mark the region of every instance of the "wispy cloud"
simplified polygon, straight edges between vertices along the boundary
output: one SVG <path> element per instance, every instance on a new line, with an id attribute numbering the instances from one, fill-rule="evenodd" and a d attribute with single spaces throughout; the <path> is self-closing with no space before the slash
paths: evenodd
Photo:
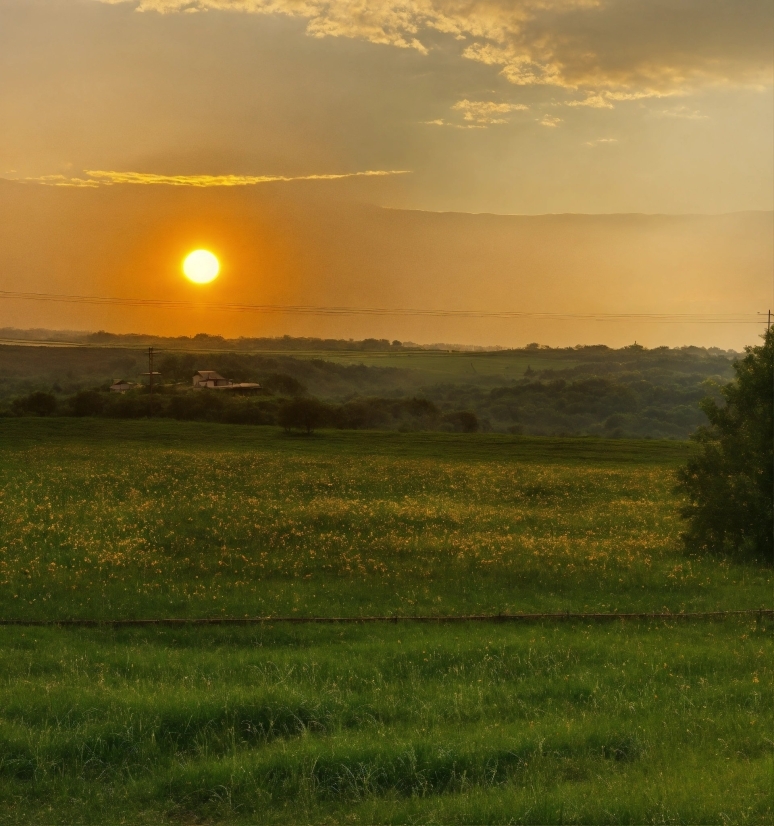
<path id="1" fill-rule="evenodd" d="M 599 145 L 613 144 L 618 142 L 618 139 L 614 138 L 601 138 L 589 141 L 586 141 L 584 145 L 591 147 L 595 147 Z"/>
<path id="2" fill-rule="evenodd" d="M 509 118 L 503 116 L 516 111 L 525 111 L 530 108 L 524 104 L 502 103 L 483 101 L 471 101 L 464 98 L 453 105 L 452 109 L 462 113 L 464 121 L 480 125 L 503 124 L 509 122 Z"/>
<path id="3" fill-rule="evenodd" d="M 683 90 L 679 89 L 665 90 L 643 89 L 635 92 L 613 91 L 608 90 L 603 93 L 607 100 L 620 101 L 633 101 L 646 99 L 672 97 L 684 94 Z"/>
<path id="4" fill-rule="evenodd" d="M 475 129 L 479 130 L 488 128 L 487 124 L 467 123 L 458 123 L 441 119 L 435 119 L 420 122 L 425 125 L 445 127 L 461 130 L 466 130 Z"/>
<path id="5" fill-rule="evenodd" d="M 602 109 L 613 109 L 614 107 L 612 103 L 600 94 L 592 94 L 581 100 L 573 100 L 565 102 L 565 106 L 576 107 L 586 107 Z"/>
<path id="6" fill-rule="evenodd" d="M 560 118 L 548 115 L 544 115 L 543 118 L 538 121 L 540 125 L 553 128 L 557 127 L 557 126 L 564 121 Z"/>
<path id="7" fill-rule="evenodd" d="M 679 118 L 693 120 L 706 120 L 710 118 L 696 109 L 692 109 L 684 105 L 681 105 L 662 110 L 658 114 L 662 117 Z"/>
<path id="8" fill-rule="evenodd" d="M 496 67 L 507 80 L 517 85 L 549 84 L 571 89 L 592 89 L 589 99 L 570 105 L 609 108 L 603 101 L 631 100 L 708 85 L 771 85 L 771 57 L 772 20 L 769 3 L 747 0 L 742 14 L 737 0 L 682 0 L 663 15 L 653 15 L 652 0 L 97 0 L 109 4 L 129 3 L 140 12 L 176 13 L 213 11 L 292 16 L 307 19 L 307 34 L 316 37 L 350 37 L 425 53 L 431 48 L 427 32 L 440 32 L 465 43 L 462 57 Z"/>
<path id="9" fill-rule="evenodd" d="M 61 187 L 91 188 L 124 184 L 135 185 L 154 185 L 203 188 L 214 187 L 241 187 L 276 182 L 311 181 L 322 181 L 361 177 L 380 177 L 396 175 L 410 174 L 410 170 L 371 170 L 348 173 L 318 174 L 302 176 L 255 176 L 233 175 L 164 175 L 152 173 L 84 170 L 85 177 L 69 177 L 59 174 L 24 178 L 23 181 Z"/>
<path id="10" fill-rule="evenodd" d="M 683 90 L 660 91 L 649 89 L 644 89 L 634 92 L 629 92 L 605 90 L 601 92 L 588 92 L 586 99 L 565 101 L 564 105 L 572 107 L 587 107 L 601 109 L 614 109 L 614 102 L 637 101 L 646 99 L 671 97 L 684 94 Z"/>

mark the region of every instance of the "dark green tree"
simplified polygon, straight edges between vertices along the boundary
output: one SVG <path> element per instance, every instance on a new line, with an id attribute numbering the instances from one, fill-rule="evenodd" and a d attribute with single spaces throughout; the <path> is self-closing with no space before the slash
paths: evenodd
<path id="1" fill-rule="evenodd" d="M 330 420 L 330 411 L 329 407 L 315 398 L 297 398 L 284 404 L 279 410 L 278 423 L 288 432 L 294 429 L 305 430 L 308 435 L 316 429 L 325 425 Z"/>
<path id="2" fill-rule="evenodd" d="M 688 547 L 693 550 L 729 554 L 772 563 L 774 550 L 774 326 L 764 334 L 762 346 L 746 347 L 747 355 L 735 364 L 736 379 L 721 389 L 724 404 L 707 398 L 700 404 L 711 424 L 699 429 L 694 437 L 701 447 L 700 453 L 679 471 L 679 487 L 687 496 L 688 502 L 680 513 L 689 523 L 683 536 Z"/>
<path id="3" fill-rule="evenodd" d="M 108 401 L 106 393 L 101 393 L 96 390 L 84 390 L 77 393 L 69 399 L 69 405 L 71 414 L 79 417 L 88 416 L 99 416 L 103 411 Z"/>
<path id="4" fill-rule="evenodd" d="M 11 410 L 15 415 L 26 416 L 51 416 L 55 414 L 58 406 L 56 397 L 49 393 L 38 391 L 30 394 L 24 397 L 16 399 L 11 403 Z"/>

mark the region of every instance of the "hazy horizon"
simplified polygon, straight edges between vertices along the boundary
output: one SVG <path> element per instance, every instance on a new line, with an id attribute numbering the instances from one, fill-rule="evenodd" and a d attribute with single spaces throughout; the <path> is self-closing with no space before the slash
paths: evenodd
<path id="1" fill-rule="evenodd" d="M 773 16 L 764 0 L 688 0 L 656 7 L 644 0 L 11 0 L 0 0 L 0 122 L 0 325 L 184 334 L 389 338 L 510 346 L 536 341 L 561 346 L 583 343 L 716 346 L 738 350 L 757 339 L 756 314 L 774 307 L 774 105 Z M 194 285 L 182 278 L 181 259 L 200 246 L 217 254 L 223 270 L 212 284 Z M 360 314 L 225 312 L 222 304 L 352 308 Z M 23 300 L 13 293 L 68 294 L 135 300 L 135 306 Z M 486 315 L 499 312 L 550 314 L 506 319 Z M 449 311 L 483 314 L 477 319 L 437 315 Z M 139 306 L 138 299 L 177 307 Z M 669 316 L 655 324 L 642 314 Z"/>
<path id="2" fill-rule="evenodd" d="M 738 350 L 758 339 L 756 324 L 686 323 L 685 318 L 659 324 L 641 319 L 604 320 L 603 314 L 742 314 L 749 318 L 770 308 L 774 257 L 774 222 L 771 212 L 752 211 L 713 216 L 617 215 L 553 215 L 525 216 L 401 210 L 360 202 L 348 182 L 209 189 L 117 186 L 93 189 L 53 188 L 0 181 L 0 289 L 11 292 L 77 295 L 168 302 L 178 307 L 124 306 L 22 300 L 5 296 L 0 306 L 0 326 L 66 328 L 163 335 L 296 336 L 408 339 L 422 344 L 443 341 L 482 345 L 519 346 L 535 341 L 554 346 L 601 343 L 619 347 L 635 340 L 647 346 L 692 344 Z M 222 275 L 212 284 L 197 287 L 180 276 L 180 261 L 187 250 L 201 246 L 214 250 L 222 261 Z M 227 311 L 213 305 L 231 304 L 371 309 L 368 315 Z M 479 318 L 378 312 L 392 309 L 486 314 Z M 502 311 L 570 316 L 562 319 L 547 317 L 497 318 L 485 315 Z M 578 314 L 598 314 L 601 320 L 572 318 Z"/>

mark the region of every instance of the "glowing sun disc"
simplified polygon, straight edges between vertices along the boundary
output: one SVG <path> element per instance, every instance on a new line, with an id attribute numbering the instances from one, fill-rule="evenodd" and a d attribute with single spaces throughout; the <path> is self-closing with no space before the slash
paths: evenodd
<path id="1" fill-rule="evenodd" d="M 186 277 L 191 281 L 198 284 L 205 284 L 210 282 L 217 278 L 220 269 L 220 265 L 216 256 L 208 250 L 203 249 L 199 249 L 190 253 L 185 259 L 183 263 L 183 271 Z"/>

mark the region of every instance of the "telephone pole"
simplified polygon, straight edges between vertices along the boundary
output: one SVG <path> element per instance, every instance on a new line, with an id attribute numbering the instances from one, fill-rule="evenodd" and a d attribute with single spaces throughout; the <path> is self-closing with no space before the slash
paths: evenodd
<path id="1" fill-rule="evenodd" d="M 154 355 L 154 347 L 148 347 L 148 361 L 149 369 L 147 374 L 149 377 L 149 391 L 150 395 L 149 404 L 149 415 L 153 415 L 153 402 L 154 380 L 154 375 L 160 375 L 160 373 L 154 371 L 153 367 Z"/>

